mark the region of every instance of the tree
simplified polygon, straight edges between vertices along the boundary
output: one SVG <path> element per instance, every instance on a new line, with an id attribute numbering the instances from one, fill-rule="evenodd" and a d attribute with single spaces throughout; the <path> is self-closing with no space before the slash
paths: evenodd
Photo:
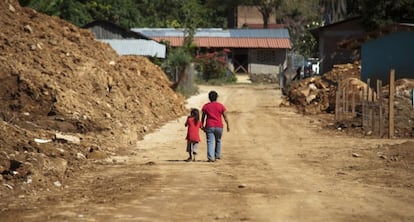
<path id="1" fill-rule="evenodd" d="M 50 15 L 55 16 L 59 16 L 61 11 L 61 6 L 63 2 L 63 0 L 51 0 L 47 1 L 37 0 L 21 0 L 20 3 L 21 5 L 25 7 L 29 7 L 34 9 L 40 12 Z"/>
<path id="2" fill-rule="evenodd" d="M 91 0 L 84 2 L 84 6 L 92 19 L 93 20 L 102 20 L 109 21 L 120 26 L 128 29 L 133 27 L 140 21 L 142 17 L 140 11 L 137 10 L 137 6 L 133 0 L 124 0 L 120 1 L 114 0 L 100 0 L 90 1 Z M 83 25 L 87 23 L 81 24 Z"/>
<path id="3" fill-rule="evenodd" d="M 310 33 L 310 29 L 317 28 L 315 27 L 321 26 L 321 18 L 319 4 L 319 0 L 284 0 L 281 5 L 276 12 L 278 16 L 277 19 L 288 29 L 290 33 L 293 50 L 298 53 L 308 57 L 314 57 L 317 52 L 316 47 L 316 41 Z"/>
<path id="4" fill-rule="evenodd" d="M 239 4 L 244 5 L 249 5 L 257 7 L 258 11 L 261 13 L 263 21 L 263 28 L 268 28 L 269 18 L 276 12 L 275 9 L 278 9 L 282 2 L 282 0 L 240 0 L 239 3 Z"/>
<path id="5" fill-rule="evenodd" d="M 368 30 L 371 30 L 394 23 L 399 22 L 414 22 L 414 1 L 410 0 L 392 0 L 394 1 L 386 0 L 379 0 L 375 1 L 369 0 L 361 0 L 361 12 L 363 23 Z"/>
<path id="6" fill-rule="evenodd" d="M 340 21 L 345 19 L 347 15 L 347 0 L 321 0 L 320 3 L 321 11 L 323 15 L 323 20 L 326 25 Z"/>
<path id="7" fill-rule="evenodd" d="M 78 26 L 82 26 L 94 20 L 107 20 L 124 27 L 129 28 L 136 24 L 140 19 L 141 17 L 133 0 L 124 0 L 122 1 L 112 0 L 46 0 L 48 1 L 41 0 L 21 0 L 20 2 L 22 6 L 30 7 L 40 12 L 50 15 L 58 16 Z"/>

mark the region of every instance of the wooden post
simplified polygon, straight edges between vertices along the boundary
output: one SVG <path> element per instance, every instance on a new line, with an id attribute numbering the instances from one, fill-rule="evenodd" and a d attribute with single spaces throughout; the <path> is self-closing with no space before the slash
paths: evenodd
<path id="1" fill-rule="evenodd" d="M 367 98 L 366 115 L 367 119 L 366 122 L 367 129 L 371 127 L 372 115 L 371 103 L 372 95 L 371 96 L 372 91 L 370 87 L 370 80 L 368 77 L 367 82 Z"/>
<path id="2" fill-rule="evenodd" d="M 371 93 L 372 91 L 371 96 L 371 110 L 370 108 L 371 123 L 370 121 L 371 131 L 373 131 L 374 133 L 375 129 L 375 114 L 376 104 L 377 106 L 376 101 L 376 94 L 374 90 L 372 88 Z"/>
<path id="3" fill-rule="evenodd" d="M 365 131 L 366 123 L 365 121 L 366 117 L 366 88 L 364 89 L 362 89 L 362 97 L 361 95 L 362 101 L 362 126 Z"/>
<path id="4" fill-rule="evenodd" d="M 345 95 L 344 93 L 345 99 L 345 112 L 348 113 L 349 109 L 349 81 L 346 81 L 345 90 Z"/>
<path id="5" fill-rule="evenodd" d="M 382 138 L 384 130 L 383 126 L 384 126 L 383 114 L 382 101 L 383 103 L 382 88 L 382 82 L 381 80 L 377 80 L 377 90 L 378 94 L 379 112 L 379 137 Z"/>
<path id="6" fill-rule="evenodd" d="M 394 103 L 395 85 L 395 70 L 393 69 L 391 69 L 389 79 L 389 119 L 389 138 L 393 138 L 394 136 L 395 131 L 394 126 Z"/>
<path id="7" fill-rule="evenodd" d="M 356 115 L 355 109 L 356 103 L 355 105 L 356 101 L 355 103 L 355 98 L 357 90 L 356 86 L 355 86 L 353 87 L 352 88 L 352 116 L 355 117 Z"/>
<path id="8" fill-rule="evenodd" d="M 347 99 L 346 94 L 346 84 L 345 87 L 343 87 L 341 95 L 342 97 L 342 113 L 346 113 L 346 97 Z"/>
<path id="9" fill-rule="evenodd" d="M 339 121 L 340 115 L 339 116 L 340 108 L 340 97 L 341 87 L 341 83 L 338 83 L 338 88 L 336 92 L 336 97 L 335 112 L 335 120 L 338 121 Z"/>

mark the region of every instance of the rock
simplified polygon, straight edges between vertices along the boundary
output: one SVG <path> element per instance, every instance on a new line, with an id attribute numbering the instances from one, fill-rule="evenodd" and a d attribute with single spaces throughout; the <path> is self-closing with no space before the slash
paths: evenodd
<path id="1" fill-rule="evenodd" d="M 26 181 L 24 183 L 28 184 L 32 183 L 33 180 L 32 179 L 30 176 L 28 176 Z"/>
<path id="2" fill-rule="evenodd" d="M 78 159 L 85 160 L 86 158 L 87 157 L 83 154 L 78 152 L 76 155 L 77 160 Z"/>
<path id="3" fill-rule="evenodd" d="M 14 189 L 13 186 L 12 186 L 8 184 L 5 184 L 3 185 L 12 190 Z"/>
<path id="4" fill-rule="evenodd" d="M 99 147 L 93 146 L 92 146 L 89 151 L 89 152 L 86 156 L 88 159 L 92 159 L 97 160 L 104 159 L 108 157 L 108 154 L 105 152 L 100 150 Z"/>
<path id="5" fill-rule="evenodd" d="M 16 10 L 13 5 L 9 4 L 9 11 L 14 12 L 12 13 L 16 12 Z"/>
<path id="6" fill-rule="evenodd" d="M 355 157 L 360 157 L 360 155 L 356 153 L 352 153 L 352 156 Z"/>
<path id="7" fill-rule="evenodd" d="M 45 159 L 44 165 L 43 166 L 43 170 L 45 170 L 47 172 L 52 172 L 52 173 L 57 175 L 59 178 L 63 178 L 64 175 L 66 171 L 68 163 L 67 160 L 58 157 L 56 158 L 51 158 Z"/>
<path id="8" fill-rule="evenodd" d="M 59 182 L 61 181 L 56 181 L 53 183 L 56 187 L 60 187 L 63 185 Z"/>
<path id="9" fill-rule="evenodd" d="M 72 135 L 65 135 L 60 133 L 56 133 L 54 139 L 54 140 L 63 142 L 67 142 L 76 144 L 80 144 L 80 138 Z"/>
<path id="10" fill-rule="evenodd" d="M 245 184 L 242 184 L 238 185 L 238 188 L 245 188 L 247 186 Z"/>
<path id="11" fill-rule="evenodd" d="M 42 139 L 36 138 L 33 140 L 37 143 L 48 143 L 53 141 L 49 139 Z"/>
<path id="12" fill-rule="evenodd" d="M 24 31 L 29 33 L 32 34 L 33 32 L 33 31 L 30 25 L 25 25 L 24 27 Z"/>

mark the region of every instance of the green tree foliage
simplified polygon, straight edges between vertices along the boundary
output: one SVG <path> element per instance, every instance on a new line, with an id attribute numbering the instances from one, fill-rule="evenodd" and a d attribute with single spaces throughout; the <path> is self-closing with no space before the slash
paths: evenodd
<path id="1" fill-rule="evenodd" d="M 83 5 L 81 2 L 66 0 L 62 0 L 60 6 L 59 4 L 60 10 L 60 12 L 58 16 L 72 22 L 74 24 L 85 24 L 89 22 L 92 18 L 88 12 L 87 13 L 87 8 L 83 7 Z"/>
<path id="2" fill-rule="evenodd" d="M 177 48 L 170 48 L 170 53 L 169 51 L 168 58 L 162 63 L 161 67 L 165 70 L 166 70 L 168 75 L 169 75 L 170 80 L 177 82 L 180 80 L 180 76 L 184 71 L 185 67 L 191 62 L 192 58 L 192 57 L 183 47 L 179 47 Z"/>
<path id="3" fill-rule="evenodd" d="M 253 0 L 254 4 L 258 6 L 257 7 L 259 11 L 262 15 L 263 23 L 263 28 L 268 28 L 268 24 L 270 16 L 276 12 L 276 11 L 280 6 L 282 2 L 282 0 Z"/>
<path id="4" fill-rule="evenodd" d="M 94 20 L 104 20 L 109 21 L 127 28 L 134 26 L 140 19 L 140 14 L 133 0 L 124 0 L 120 1 L 114 0 L 20 0 L 21 5 L 33 8 L 45 14 L 57 16 L 70 22 L 80 27 Z"/>
<path id="5" fill-rule="evenodd" d="M 369 30 L 375 29 L 379 27 L 385 26 L 397 22 L 414 22 L 414 0 L 375 0 L 377 1 L 369 0 L 361 0 L 361 13 L 364 24 Z"/>
<path id="6" fill-rule="evenodd" d="M 239 0 L 237 3 L 241 5 L 245 5 L 256 6 L 259 12 L 261 13 L 263 22 L 263 28 L 268 28 L 269 18 L 276 13 L 276 12 L 281 5 L 283 1 L 284 0 Z"/>
<path id="7" fill-rule="evenodd" d="M 45 1 L 37 0 L 21 0 L 20 3 L 23 6 L 25 6 L 36 9 L 36 10 L 49 15 L 56 16 L 60 16 L 62 8 L 61 7 L 63 0 L 49 0 Z"/>
<path id="8" fill-rule="evenodd" d="M 139 10 L 137 10 L 136 3 L 132 0 L 124 0 L 120 1 L 116 0 L 100 0 L 98 1 L 85 1 L 85 6 L 88 12 L 92 18 L 92 20 L 105 20 L 119 25 L 128 29 L 134 27 L 141 19 L 141 14 Z"/>
<path id="9" fill-rule="evenodd" d="M 140 21 L 134 26 L 139 27 L 149 27 L 172 28 L 189 28 L 193 25 L 193 29 L 197 27 L 198 28 L 225 27 L 227 18 L 227 9 L 227 5 L 216 1 L 218 0 L 209 0 L 205 1 L 197 0 L 142 0 L 136 3 L 138 9 L 141 13 L 142 16 Z"/>
<path id="10" fill-rule="evenodd" d="M 346 19 L 347 15 L 347 0 L 321 0 L 320 3 L 321 13 L 322 13 L 325 24 L 329 24 L 337 22 Z"/>
<path id="11" fill-rule="evenodd" d="M 316 48 L 316 41 L 313 37 L 310 32 L 311 29 L 316 28 L 322 25 L 322 18 L 320 13 L 319 0 L 284 0 L 276 13 L 277 15 L 278 22 L 282 23 L 285 27 L 289 29 L 293 50 L 298 53 L 308 57 L 314 57 L 317 51 Z"/>

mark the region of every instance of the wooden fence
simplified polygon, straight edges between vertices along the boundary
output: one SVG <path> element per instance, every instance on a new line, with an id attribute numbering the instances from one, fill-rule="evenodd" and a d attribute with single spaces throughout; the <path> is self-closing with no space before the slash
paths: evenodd
<path id="1" fill-rule="evenodd" d="M 370 79 L 367 80 L 366 87 L 351 84 L 350 81 L 342 82 L 338 85 L 338 89 L 336 93 L 335 116 L 335 121 L 340 121 L 357 117 L 360 117 L 360 123 L 363 129 L 366 133 L 375 134 L 382 138 L 388 131 L 388 138 L 394 138 L 394 109 L 395 79 L 395 70 L 390 70 L 389 92 L 388 99 L 389 97 L 388 105 L 384 107 L 384 96 L 381 89 L 382 87 L 382 81 L 377 79 L 375 89 L 370 87 L 371 84 Z M 388 115 L 385 117 L 386 111 L 388 111 Z"/>

